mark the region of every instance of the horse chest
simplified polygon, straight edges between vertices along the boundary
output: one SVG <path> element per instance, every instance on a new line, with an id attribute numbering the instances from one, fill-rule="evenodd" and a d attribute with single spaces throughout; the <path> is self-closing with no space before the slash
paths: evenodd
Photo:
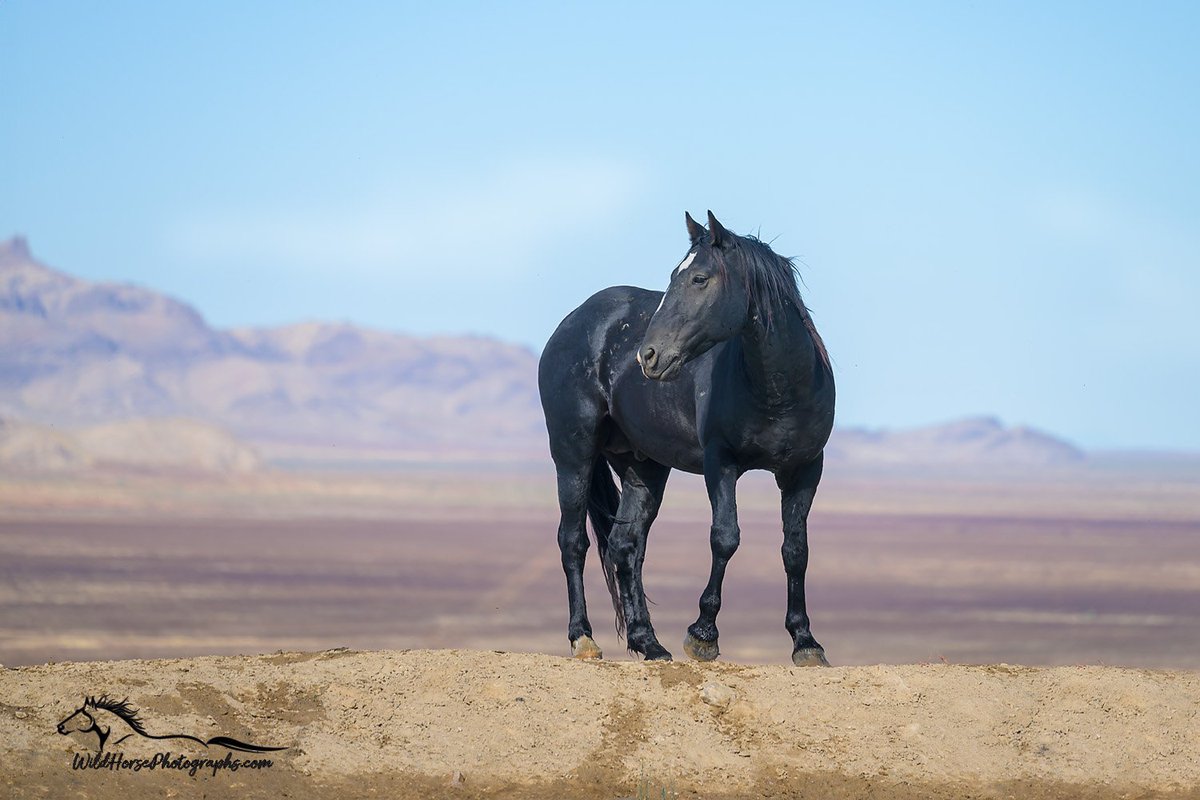
<path id="1" fill-rule="evenodd" d="M 802 415 L 765 415 L 746 415 L 733 422 L 733 428 L 726 437 L 732 446 L 739 463 L 748 469 L 764 469 L 775 471 L 792 467 L 810 461 L 820 453 L 824 445 L 824 439 Z"/>

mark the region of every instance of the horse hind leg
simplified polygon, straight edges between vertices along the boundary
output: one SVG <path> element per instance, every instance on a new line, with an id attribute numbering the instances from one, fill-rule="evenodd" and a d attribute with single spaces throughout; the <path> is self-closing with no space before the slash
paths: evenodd
<path id="1" fill-rule="evenodd" d="M 539 370 L 539 384 L 549 437 L 551 454 L 556 467 L 560 520 L 557 536 L 568 594 L 568 636 L 574 658 L 599 659 L 603 654 L 594 639 L 588 615 L 584 587 L 584 565 L 589 546 L 587 522 L 591 517 L 602 557 L 605 549 L 605 536 L 618 507 L 619 496 L 601 452 L 601 444 L 611 424 L 600 389 L 589 380 L 568 376 L 566 382 L 544 369 Z M 543 369 L 553 346 L 549 343 L 542 362 Z"/>
<path id="2" fill-rule="evenodd" d="M 660 508 L 670 468 L 653 461 L 640 461 L 630 454 L 610 456 L 614 467 L 622 477 L 622 489 L 620 503 L 607 544 L 607 555 L 616 579 L 621 607 L 626 629 L 626 640 L 631 651 L 640 654 L 647 660 L 672 660 L 671 654 L 658 640 L 651 623 L 642 578 L 643 567 L 649 530 Z"/>
<path id="3" fill-rule="evenodd" d="M 571 525 L 568 530 L 565 542 L 562 527 L 559 534 L 560 549 L 563 554 L 563 567 L 567 576 L 570 613 L 568 636 L 571 643 L 572 657 L 583 660 L 603 659 L 602 650 L 592 637 L 592 630 L 587 614 L 583 580 L 584 565 L 589 544 L 585 524 L 579 521 L 573 506 Z M 591 470 L 587 473 L 587 481 L 590 487 L 584 504 L 585 510 L 597 502 L 598 470 L 606 467 L 598 456 L 593 458 Z M 617 500 L 613 498 L 608 502 L 615 506 Z M 611 482 L 607 475 L 602 475 L 603 479 Z"/>
<path id="4" fill-rule="evenodd" d="M 567 586 L 569 619 L 568 624 L 568 636 L 573 656 L 582 659 L 600 659 L 603 653 L 592 637 L 592 629 L 588 618 L 584 588 L 584 564 L 589 545 L 586 527 L 586 515 L 595 459 L 584 454 L 582 458 L 574 458 L 566 463 L 556 458 L 560 520 L 557 537 Z"/>

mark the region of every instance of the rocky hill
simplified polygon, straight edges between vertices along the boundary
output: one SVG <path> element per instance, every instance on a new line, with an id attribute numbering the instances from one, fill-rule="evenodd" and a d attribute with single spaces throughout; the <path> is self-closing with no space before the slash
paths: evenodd
<path id="1" fill-rule="evenodd" d="M 1188 672 L 1156 672 L 1103 667 L 1028 668 L 1007 666 L 909 665 L 820 669 L 711 663 L 584 662 L 544 655 L 467 651 L 334 652 L 261 656 L 57 664 L 0 670 L 0 794 L 10 797 L 150 798 L 180 796 L 263 798 L 578 798 L 608 800 L 625 797 L 946 799 L 953 798 L 1193 798 L 1200 785 L 1200 675 Z M 68 720 L 87 697 L 128 701 L 148 735 L 189 735 L 196 739 L 147 739 L 107 710 L 91 711 L 110 732 L 106 750 L 131 766 L 72 770 L 71 763 L 97 755 L 99 736 Z M 152 760 L 157 751 L 226 765 L 133 771 L 134 759 Z M 279 748 L 265 752 L 234 750 L 215 739 Z M 228 760 L 272 762 L 233 771 Z"/>
<path id="2" fill-rule="evenodd" d="M 265 329 L 217 330 L 190 306 L 141 287 L 83 281 L 38 263 L 22 238 L 0 244 L 0 414 L 63 427 L 145 417 L 185 417 L 219 425 L 253 442 L 306 443 L 331 447 L 430 448 L 467 445 L 487 449 L 539 444 L 544 436 L 535 385 L 536 356 L 527 349 L 480 337 L 418 338 L 342 324 L 312 323 Z"/>
<path id="3" fill-rule="evenodd" d="M 186 419 L 137 419 L 66 429 L 0 418 L 0 471 L 41 472 L 66 472 L 98 468 L 169 470 L 185 472 L 244 473 L 260 468 L 262 459 L 254 449 L 237 440 L 224 430 L 210 424 Z"/>

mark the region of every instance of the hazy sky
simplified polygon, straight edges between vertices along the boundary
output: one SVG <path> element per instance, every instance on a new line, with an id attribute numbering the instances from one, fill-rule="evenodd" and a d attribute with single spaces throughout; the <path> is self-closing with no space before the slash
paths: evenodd
<path id="1" fill-rule="evenodd" d="M 1088 447 L 1200 448 L 1200 342 L 1195 311 L 1200 292 L 1200 5 L 1193 3 L 787 3 L 734 11 L 731 5 L 356 3 L 109 3 L 0 3 L 0 237 L 23 232 L 42 261 L 88 278 L 137 282 L 187 300 L 218 326 L 279 324 L 311 319 L 343 320 L 410 333 L 482 333 L 540 348 L 561 318 L 594 291 L 617 282 L 662 288 L 687 247 L 682 212 L 712 210 L 735 232 L 755 232 L 801 262 L 805 295 L 836 362 L 841 425 L 902 426 L 982 413 L 1049 429 Z"/>

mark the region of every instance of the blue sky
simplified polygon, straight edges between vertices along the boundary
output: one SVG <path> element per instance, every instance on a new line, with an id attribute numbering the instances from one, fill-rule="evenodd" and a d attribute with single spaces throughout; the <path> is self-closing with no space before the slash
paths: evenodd
<path id="1" fill-rule="evenodd" d="M 765 4 L 735 11 L 727 4 L 638 5 L 313 3 L 23 3 L 0 4 L 0 237 L 22 232 L 44 262 L 89 278 L 137 282 L 186 299 L 218 326 L 281 324 L 312 319 L 342 320 L 409 333 L 482 333 L 540 348 L 561 317 L 595 290 L 618 282 L 661 288 L 687 247 L 682 215 L 712 208 L 728 228 L 760 235 L 800 261 L 805 295 L 835 360 L 841 425 L 908 426 L 979 413 L 1048 429 L 1089 447 L 1200 449 L 1200 350 L 1194 311 L 1200 292 L 1200 51 L 1200 5 L 1043 3 Z"/>

